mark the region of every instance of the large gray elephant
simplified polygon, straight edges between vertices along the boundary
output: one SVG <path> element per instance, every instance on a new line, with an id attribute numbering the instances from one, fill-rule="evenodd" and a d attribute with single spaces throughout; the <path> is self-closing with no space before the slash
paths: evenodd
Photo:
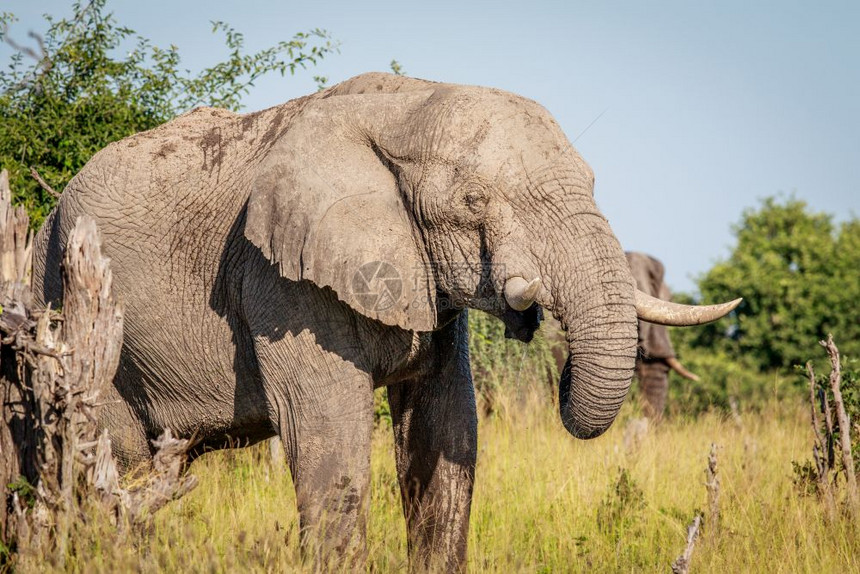
<path id="1" fill-rule="evenodd" d="M 60 254 L 77 217 L 87 213 L 97 221 L 125 309 L 125 340 L 113 397 L 107 397 L 102 423 L 110 430 L 118 457 L 129 467 L 151 457 L 151 440 L 165 428 L 197 441 L 195 452 L 280 435 L 295 484 L 304 543 L 321 561 L 342 556 L 364 559 L 374 387 L 387 386 L 394 424 L 395 450 L 412 563 L 458 569 L 464 564 L 476 451 L 476 409 L 468 356 L 466 308 L 480 308 L 499 317 L 524 341 L 532 337 L 541 305 L 560 319 L 570 351 L 558 386 L 561 420 L 572 436 L 597 437 L 609 427 L 628 392 L 637 354 L 637 315 L 674 324 L 692 324 L 719 317 L 730 308 L 670 307 L 636 291 L 622 250 L 592 198 L 594 176 L 547 111 L 532 101 L 498 90 L 436 83 L 382 74 L 368 74 L 274 108 L 245 115 L 209 108 L 197 109 L 155 129 L 107 146 L 70 182 L 36 240 L 35 290 L 45 302 L 60 302 Z"/>

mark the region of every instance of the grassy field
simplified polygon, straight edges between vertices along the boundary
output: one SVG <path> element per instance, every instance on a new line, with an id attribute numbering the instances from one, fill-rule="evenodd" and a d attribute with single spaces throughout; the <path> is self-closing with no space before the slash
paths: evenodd
<path id="1" fill-rule="evenodd" d="M 758 413 L 743 413 L 740 419 L 711 413 L 694 420 L 668 420 L 642 434 L 637 412 L 629 403 L 609 433 L 593 441 L 577 441 L 566 434 L 549 402 L 532 394 L 505 397 L 495 416 L 480 421 L 480 450 L 470 534 L 470 571 L 512 572 L 666 572 L 684 547 L 686 528 L 697 509 L 708 512 L 704 470 L 711 442 L 718 443 L 721 521 L 719 529 L 707 528 L 694 548 L 692 572 L 844 572 L 860 570 L 860 541 L 856 527 L 846 517 L 827 524 L 817 498 L 800 495 L 793 483 L 792 461 L 810 458 L 809 414 L 800 403 L 775 399 Z M 264 446 L 207 454 L 190 467 L 201 483 L 189 496 L 160 511 L 150 532 L 135 541 L 116 543 L 97 524 L 80 525 L 71 568 L 78 571 L 262 572 L 302 570 L 294 497 L 288 473 L 274 467 Z M 405 525 L 401 514 L 389 429 L 378 428 L 374 441 L 371 521 L 369 527 L 370 571 L 406 571 Z M 42 570 L 45 564 L 29 561 L 30 569 Z"/>

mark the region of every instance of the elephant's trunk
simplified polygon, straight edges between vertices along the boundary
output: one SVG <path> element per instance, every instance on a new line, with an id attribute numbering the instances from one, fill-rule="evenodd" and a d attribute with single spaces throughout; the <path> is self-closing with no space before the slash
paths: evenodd
<path id="1" fill-rule="evenodd" d="M 637 314 L 634 302 L 634 284 L 622 249 L 610 232 L 605 220 L 595 218 L 589 231 L 573 245 L 559 248 L 571 256 L 570 276 L 560 277 L 560 273 L 546 269 L 548 287 L 552 300 L 544 302 L 560 321 L 566 333 L 569 351 L 559 384 L 559 403 L 562 422 L 574 437 L 585 439 L 599 436 L 612 424 L 628 392 L 634 372 L 637 343 Z"/>
<path id="2" fill-rule="evenodd" d="M 635 312 L 630 304 L 619 304 L 611 311 L 618 316 L 615 322 L 604 322 L 591 328 L 576 327 L 568 331 L 569 354 L 561 375 L 559 386 L 559 402 L 561 419 L 567 430 L 576 437 L 583 439 L 593 438 L 605 432 L 612 423 L 625 399 L 632 380 L 636 353 L 636 327 Z"/>

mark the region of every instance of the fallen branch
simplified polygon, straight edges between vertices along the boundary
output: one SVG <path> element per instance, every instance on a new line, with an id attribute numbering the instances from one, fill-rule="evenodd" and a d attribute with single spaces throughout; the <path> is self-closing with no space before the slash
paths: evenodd
<path id="1" fill-rule="evenodd" d="M 698 537 L 702 521 L 702 516 L 698 513 L 687 529 L 686 545 L 683 552 L 673 563 L 671 567 L 673 574 L 688 574 L 695 543 Z"/>
<path id="2" fill-rule="evenodd" d="M 183 496 L 196 487 L 198 483 L 197 478 L 192 475 L 184 476 L 183 472 L 190 441 L 173 437 L 170 430 L 166 429 L 153 444 L 157 450 L 153 460 L 153 469 L 145 478 L 143 483 L 126 489 L 121 488 L 115 462 L 111 454 L 111 443 L 107 431 L 103 431 L 96 445 L 95 454 L 90 463 L 92 470 L 90 481 L 101 496 L 102 502 L 114 515 L 118 524 L 122 525 L 127 523 L 133 526 L 143 524 L 158 510 L 166 504 Z"/>

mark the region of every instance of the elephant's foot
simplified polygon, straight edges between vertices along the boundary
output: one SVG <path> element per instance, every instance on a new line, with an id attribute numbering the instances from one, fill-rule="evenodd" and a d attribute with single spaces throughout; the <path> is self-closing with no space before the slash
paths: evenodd
<path id="1" fill-rule="evenodd" d="M 298 507 L 300 518 L 302 552 L 306 561 L 312 564 L 315 571 L 336 572 L 347 570 L 363 570 L 367 559 L 366 528 L 369 503 L 369 471 L 360 477 L 356 473 L 337 472 L 330 478 L 338 478 L 334 483 L 324 478 L 303 479 L 302 484 L 296 486 Z"/>

